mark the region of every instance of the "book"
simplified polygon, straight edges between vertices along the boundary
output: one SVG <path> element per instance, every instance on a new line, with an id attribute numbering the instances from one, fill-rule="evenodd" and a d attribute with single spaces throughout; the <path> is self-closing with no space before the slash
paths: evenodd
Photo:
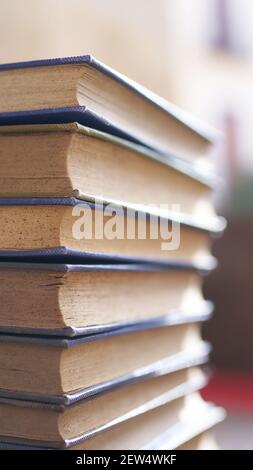
<path id="1" fill-rule="evenodd" d="M 224 419 L 225 413 L 223 409 L 216 407 L 211 404 L 204 404 L 196 392 L 184 397 L 179 398 L 147 412 L 145 412 L 131 419 L 124 421 L 117 425 L 106 429 L 102 432 L 96 433 L 84 439 L 77 439 L 76 442 L 65 442 L 65 449 L 70 450 L 140 450 L 182 450 L 186 444 L 186 451 L 188 442 L 196 445 L 199 441 L 200 436 L 207 432 Z M 51 448 L 23 444 L 18 440 L 12 439 L 8 437 L 0 440 L 0 449 L 11 450 L 48 450 Z M 192 407 L 194 404 L 195 420 L 192 419 Z M 188 450 L 198 450 L 195 446 Z M 210 446 L 210 439 L 207 445 Z"/>
<path id="2" fill-rule="evenodd" d="M 184 265 L 198 266 L 208 269 L 214 265 L 214 261 L 210 253 L 210 229 L 202 226 L 191 226 L 185 223 L 178 217 L 176 229 L 173 222 L 168 217 L 153 213 L 148 214 L 141 211 L 126 211 L 116 206 L 108 208 L 102 204 L 81 201 L 74 198 L 1 198 L 0 203 L 0 216 L 3 228 L 0 234 L 0 258 L 5 255 L 16 254 L 20 251 L 36 255 L 36 252 L 46 251 L 47 255 L 57 255 L 57 249 L 63 250 L 62 254 L 70 254 L 78 256 L 78 252 L 88 256 L 116 258 L 123 261 L 129 258 L 135 261 L 147 261 L 180 262 Z M 223 223 L 213 228 L 213 234 L 219 234 L 223 228 Z M 170 245 L 168 249 L 163 249 L 163 243 Z"/>
<path id="3" fill-rule="evenodd" d="M 202 341 L 195 345 L 194 351 L 189 354 L 187 349 L 155 362 L 151 362 L 148 366 L 141 367 L 123 375 L 102 382 L 98 384 L 68 392 L 62 392 L 61 394 L 43 393 L 44 392 L 35 393 L 27 391 L 20 391 L 0 388 L 0 399 L 4 401 L 15 400 L 34 403 L 38 403 L 44 405 L 51 404 L 52 406 L 59 405 L 63 408 L 70 406 L 97 395 L 110 392 L 117 389 L 149 379 L 176 372 L 185 369 L 194 368 L 207 363 L 211 347 L 209 343 Z"/>
<path id="4" fill-rule="evenodd" d="M 1 123 L 8 124 L 63 122 L 77 121 L 81 124 L 91 127 L 140 143 L 164 153 L 175 154 L 191 161 L 203 158 L 204 154 L 208 152 L 216 136 L 214 132 L 164 100 L 93 58 L 90 54 L 86 56 L 34 61 L 20 63 L 4 64 L 0 66 L 0 87 L 2 91 L 0 101 Z M 22 110 L 27 112 L 22 116 Z"/>
<path id="5" fill-rule="evenodd" d="M 151 378 L 126 385 L 102 393 L 98 391 L 95 395 L 89 396 L 71 405 L 53 404 L 9 398 L 0 398 L 1 429 L 0 440 L 6 439 L 28 445 L 38 445 L 42 447 L 63 448 L 104 431 L 164 404 L 180 398 L 201 388 L 207 382 L 204 375 L 198 368 L 189 368 L 163 375 L 159 375 Z"/>
<path id="6" fill-rule="evenodd" d="M 150 206 L 158 208 L 165 204 L 171 212 L 176 203 L 179 207 L 181 214 L 215 224 L 216 216 L 210 196 L 212 188 L 217 183 L 215 179 L 207 176 L 201 175 L 190 166 L 185 165 L 173 156 L 165 158 L 157 153 L 126 141 L 95 130 L 82 126 L 77 123 L 68 124 L 17 126 L 0 126 L 0 197 L 69 197 L 73 196 L 88 200 L 96 199 L 117 203 L 124 206 L 135 205 L 141 202 L 142 206 Z"/>
<path id="7" fill-rule="evenodd" d="M 131 373 L 135 370 L 147 367 L 151 364 L 168 358 L 182 352 L 190 355 L 199 351 L 202 342 L 198 323 L 185 323 L 180 325 L 167 326 L 163 324 L 159 327 L 133 332 L 128 332 L 123 329 L 108 331 L 104 333 L 73 338 L 64 338 L 23 335 L 13 335 L 1 334 L 0 339 L 0 364 L 1 370 L 0 389 L 11 391 L 37 394 L 58 395 L 83 389 L 116 379 Z"/>
<path id="8" fill-rule="evenodd" d="M 117 328 L 124 327 L 137 329 L 147 325 L 154 326 L 163 322 L 168 325 L 200 318 L 209 317 L 212 311 L 212 304 L 204 300 L 201 290 L 202 280 L 200 273 L 193 270 L 172 270 L 168 267 L 153 265 L 130 264 L 126 265 L 70 265 L 46 263 L 0 263 L 0 274 L 1 278 L 0 289 L 1 306 L 0 317 L 0 332 L 71 337 L 86 334 L 93 334 Z"/>
<path id="9" fill-rule="evenodd" d="M 224 419 L 224 410 L 207 403 L 203 402 L 199 395 L 195 392 L 149 411 L 130 420 L 124 422 L 119 425 L 78 443 L 68 448 L 75 450 L 107 450 L 111 449 L 120 450 L 130 449 L 153 450 L 174 450 L 192 438 L 209 429 Z"/>

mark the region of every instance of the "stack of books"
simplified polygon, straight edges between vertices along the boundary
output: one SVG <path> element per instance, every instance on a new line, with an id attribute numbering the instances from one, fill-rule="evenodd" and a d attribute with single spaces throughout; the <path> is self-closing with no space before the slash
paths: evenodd
<path id="1" fill-rule="evenodd" d="M 207 320 L 212 312 L 212 304 L 204 299 L 201 291 L 203 275 L 215 267 L 216 263 L 210 252 L 210 239 L 224 230 L 224 220 L 216 215 L 210 198 L 214 181 L 209 165 L 213 142 L 213 134 L 173 106 L 89 56 L 4 65 L 0 66 L 0 207 L 1 221 L 0 244 L 0 370 L 0 447 L 22 449 L 159 449 L 204 448 L 212 440 L 205 433 L 223 418 L 224 411 L 202 400 L 199 391 L 207 380 L 199 366 L 207 362 L 210 346 L 201 339 L 201 322 Z"/>

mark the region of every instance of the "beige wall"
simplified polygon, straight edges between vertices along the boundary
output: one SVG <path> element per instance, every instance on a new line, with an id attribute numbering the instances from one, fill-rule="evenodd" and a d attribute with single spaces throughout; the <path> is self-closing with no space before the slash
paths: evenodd
<path id="1" fill-rule="evenodd" d="M 39 58 L 56 57 L 93 53 L 96 57 L 164 96 L 170 97 L 169 71 L 167 65 L 169 51 L 166 7 L 169 0 L 0 0 L 0 62 L 6 62 Z"/>

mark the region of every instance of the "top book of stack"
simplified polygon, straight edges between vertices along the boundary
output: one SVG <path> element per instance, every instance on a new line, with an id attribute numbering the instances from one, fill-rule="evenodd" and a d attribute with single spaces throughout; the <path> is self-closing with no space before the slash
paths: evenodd
<path id="1" fill-rule="evenodd" d="M 0 124 L 60 123 L 75 122 L 145 146 L 167 156 L 172 155 L 197 166 L 206 159 L 214 141 L 217 136 L 214 131 L 204 126 L 173 105 L 164 100 L 88 55 L 77 57 L 43 60 L 0 65 L 0 86 L 1 90 L 0 105 Z"/>

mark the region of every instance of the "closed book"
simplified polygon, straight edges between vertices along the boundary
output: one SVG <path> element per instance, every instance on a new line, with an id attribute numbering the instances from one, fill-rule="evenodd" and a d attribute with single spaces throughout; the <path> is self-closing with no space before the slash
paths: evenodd
<path id="1" fill-rule="evenodd" d="M 224 419 L 224 412 L 222 408 L 218 408 L 211 404 L 203 402 L 199 395 L 195 392 L 149 411 L 130 420 L 124 422 L 117 426 L 95 436 L 75 444 L 69 449 L 82 450 L 108 450 L 112 449 L 119 450 L 129 449 L 138 450 L 174 450 L 180 445 L 204 431 L 209 429 Z"/>
<path id="2" fill-rule="evenodd" d="M 154 94 L 98 61 L 90 55 L 86 56 L 34 61 L 10 64 L 4 64 L 0 66 L 0 85 L 2 92 L 0 100 L 0 123 L 6 124 L 72 122 L 73 120 L 85 125 L 140 143 L 164 153 L 173 153 L 191 161 L 203 159 L 203 155 L 208 152 L 216 135 L 212 130 L 193 119 L 173 105 L 158 97 Z"/>
<path id="3" fill-rule="evenodd" d="M 105 429 L 85 437 L 81 436 L 75 441 L 65 442 L 65 448 L 71 450 L 154 450 L 175 450 L 193 440 L 202 434 L 208 431 L 224 419 L 225 413 L 223 409 L 203 401 L 197 391 L 190 394 L 168 402 L 162 405 L 152 409 L 144 411 L 136 416 Z M 9 438 L 1 439 L 0 448 L 7 449 L 50 449 L 50 447 L 42 447 L 35 444 L 32 446 L 23 444 L 18 440 Z"/>
<path id="4" fill-rule="evenodd" d="M 204 176 L 197 172 L 189 165 L 184 164 L 173 156 L 167 157 L 126 141 L 75 123 L 68 124 L 40 125 L 0 126 L 0 197 L 77 197 L 90 200 L 96 199 L 120 204 L 124 206 L 139 204 L 159 209 L 165 206 L 170 213 L 176 210 L 176 206 L 185 217 L 190 216 L 212 226 L 217 220 L 210 195 L 212 189 L 218 182 L 208 174 Z"/>
<path id="5" fill-rule="evenodd" d="M 121 328 L 135 329 L 149 326 L 153 327 L 162 323 L 171 325 L 186 321 L 196 321 L 200 318 L 208 318 L 212 311 L 212 303 L 204 300 L 201 291 L 202 279 L 199 271 L 176 269 L 172 270 L 168 267 L 156 265 L 133 264 L 119 265 L 97 264 L 73 265 L 46 263 L 6 263 L 0 262 L 0 274 L 1 278 L 0 289 L 1 306 L 0 317 L 0 332 L 71 337 L 87 334 L 94 334 Z"/>
<path id="6" fill-rule="evenodd" d="M 105 392 L 98 392 L 68 406 L 8 398 L 0 398 L 1 429 L 0 434 L 0 440 L 4 440 L 43 447 L 62 448 L 68 447 L 116 426 L 126 421 L 186 395 L 200 389 L 206 382 L 205 376 L 197 369 L 183 369 L 164 375 L 159 375 L 112 389 Z"/>
<path id="7" fill-rule="evenodd" d="M 198 352 L 203 343 L 200 336 L 199 322 L 188 322 L 172 325 L 162 324 L 158 326 L 135 331 L 122 328 L 101 333 L 72 338 L 49 337 L 25 335 L 0 334 L 0 364 L 1 368 L 0 389 L 12 392 L 52 395 L 62 395 L 95 386 L 113 380 L 119 380 L 136 370 L 148 367 L 153 363 L 161 361 L 180 353 L 192 355 Z"/>
<path id="8" fill-rule="evenodd" d="M 214 265 L 209 249 L 211 228 L 201 224 L 201 220 L 196 224 L 183 221 L 179 215 L 172 220 L 167 216 L 154 212 L 132 211 L 116 206 L 111 206 L 78 200 L 74 198 L 1 198 L 0 202 L 0 216 L 3 229 L 0 234 L 0 257 L 17 256 L 20 251 L 27 255 L 36 256 L 44 253 L 48 255 L 67 254 L 78 257 L 78 252 L 87 257 L 116 258 L 123 261 L 129 258 L 138 262 L 144 261 L 177 262 L 187 265 L 203 267 L 207 269 Z M 224 223 L 218 221 L 211 233 L 217 235 L 224 229 Z"/>

